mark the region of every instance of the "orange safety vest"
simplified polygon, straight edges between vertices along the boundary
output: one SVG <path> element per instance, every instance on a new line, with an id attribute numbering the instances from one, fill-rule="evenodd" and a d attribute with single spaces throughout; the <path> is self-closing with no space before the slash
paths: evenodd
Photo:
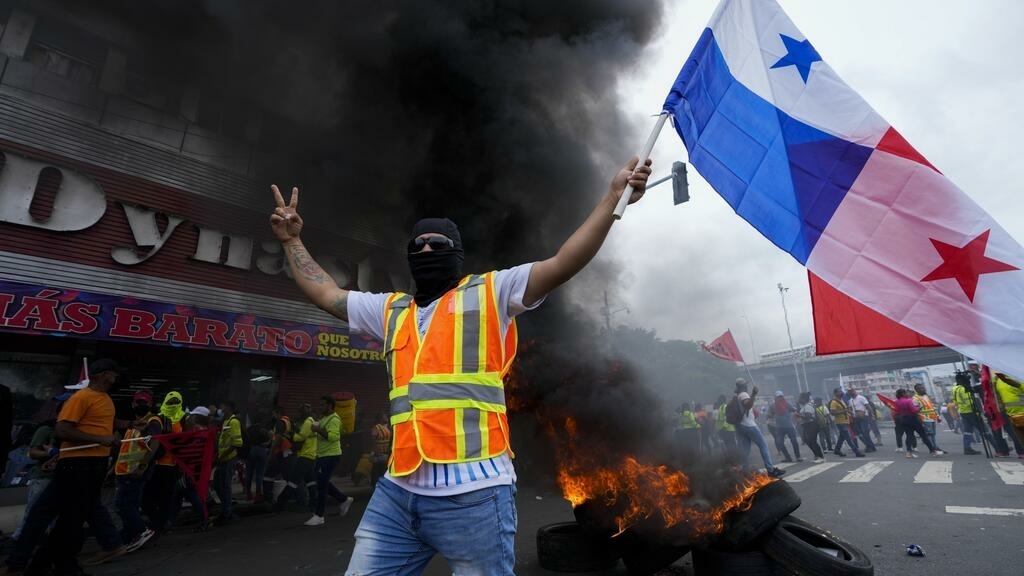
<path id="1" fill-rule="evenodd" d="M 289 416 L 284 415 L 280 420 L 284 422 L 284 432 L 278 437 L 275 426 L 273 433 L 274 435 L 274 439 L 279 441 L 274 449 L 274 454 L 280 454 L 286 452 L 290 452 L 292 449 L 292 443 L 288 436 L 291 430 L 292 426 Z"/>
<path id="2" fill-rule="evenodd" d="M 165 450 L 163 455 L 157 459 L 157 465 L 164 466 L 175 466 L 175 461 L 173 456 L 169 452 Z M 165 433 L 179 433 L 183 431 L 183 426 L 182 424 L 184 417 L 177 422 L 166 421 L 170 423 L 170 430 L 164 430 Z"/>
<path id="3" fill-rule="evenodd" d="M 435 463 L 458 463 L 489 459 L 510 451 L 503 378 L 507 374 L 517 350 L 517 332 L 514 319 L 504 336 L 501 332 L 494 273 L 467 276 L 436 302 L 434 312 L 422 338 L 417 328 L 417 305 L 410 295 L 396 292 L 386 300 L 384 319 L 385 360 L 391 383 L 390 400 L 392 433 L 392 452 L 388 468 L 393 476 L 405 476 L 415 471 L 424 460 Z"/>
<path id="4" fill-rule="evenodd" d="M 928 396 L 915 394 L 915 398 L 921 404 L 921 408 L 919 412 L 919 418 L 923 421 L 931 420 L 937 422 L 941 419 L 938 412 Z"/>
<path id="5" fill-rule="evenodd" d="M 142 433 L 135 428 L 131 428 L 126 432 L 124 440 L 120 445 L 119 452 L 115 466 L 115 475 L 125 475 L 130 474 L 138 468 L 142 461 L 149 452 L 149 439 L 142 439 Z M 152 415 L 147 421 L 147 426 L 155 420 L 160 421 L 160 416 Z M 126 441 L 135 438 L 139 440 L 131 441 Z"/>

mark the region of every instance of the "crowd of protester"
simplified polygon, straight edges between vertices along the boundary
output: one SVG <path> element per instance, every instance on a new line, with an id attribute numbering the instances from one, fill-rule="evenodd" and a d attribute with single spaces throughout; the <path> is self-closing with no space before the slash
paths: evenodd
<path id="1" fill-rule="evenodd" d="M 77 557 L 84 541 L 83 524 L 88 524 L 100 550 L 82 561 L 82 565 L 98 565 L 156 543 L 160 536 L 178 527 L 185 501 L 190 506 L 194 530 L 203 532 L 238 519 L 234 506 L 238 500 L 268 506 L 275 510 L 308 510 L 311 515 L 305 526 L 319 526 L 325 523 L 327 500 L 332 497 L 343 517 L 354 502 L 331 481 L 342 454 L 343 426 L 332 396 L 323 397 L 316 411 L 309 403 L 300 406 L 294 420 L 278 405 L 268 414 L 240 415 L 231 400 L 216 405 L 188 407 L 188 398 L 173 390 L 158 401 L 149 390 L 134 392 L 131 419 L 117 419 L 110 395 L 117 387 L 122 370 L 112 360 L 99 360 L 90 364 L 88 386 L 55 397 L 55 417 L 36 428 L 28 454 L 35 463 L 30 472 L 25 512 L 13 537 L 2 574 L 81 574 Z M 215 428 L 212 438 L 215 465 L 202 492 L 198 483 L 181 472 L 174 456 L 168 453 L 157 436 Z M 387 418 L 379 415 L 372 428 L 367 429 L 365 480 L 375 480 L 383 471 L 391 448 L 391 429 Z M 105 505 L 102 491 L 113 484 L 112 506 Z"/>

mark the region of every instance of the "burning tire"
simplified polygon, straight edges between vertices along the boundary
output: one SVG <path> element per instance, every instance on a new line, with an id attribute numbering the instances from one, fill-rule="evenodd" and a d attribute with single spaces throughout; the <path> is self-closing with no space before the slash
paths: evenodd
<path id="1" fill-rule="evenodd" d="M 563 572 L 589 572 L 605 570 L 614 566 L 618 560 L 618 556 L 611 551 L 612 547 L 607 540 L 590 538 L 583 533 L 579 524 L 575 522 L 565 522 L 542 526 L 537 533 L 537 553 L 540 566 L 548 570 Z"/>
<path id="2" fill-rule="evenodd" d="M 633 534 L 629 540 L 620 543 L 621 557 L 630 576 L 646 576 L 670 565 L 690 552 L 690 546 L 666 546 L 653 543 Z"/>
<path id="3" fill-rule="evenodd" d="M 810 576 L 872 576 L 874 572 L 870 559 L 860 550 L 851 544 L 820 528 L 794 517 L 783 519 L 762 543 L 763 552 L 794 573 Z"/>
<path id="4" fill-rule="evenodd" d="M 693 561 L 694 573 L 704 576 L 789 576 L 795 574 L 760 551 L 728 552 L 711 549 L 693 551 Z"/>
<path id="5" fill-rule="evenodd" d="M 730 513 L 723 533 L 714 543 L 718 548 L 728 550 L 746 550 L 761 537 L 770 532 L 780 521 L 798 508 L 801 504 L 800 498 L 789 484 L 780 480 L 767 485 L 757 491 L 752 500 L 750 508 L 744 511 L 734 511 Z"/>

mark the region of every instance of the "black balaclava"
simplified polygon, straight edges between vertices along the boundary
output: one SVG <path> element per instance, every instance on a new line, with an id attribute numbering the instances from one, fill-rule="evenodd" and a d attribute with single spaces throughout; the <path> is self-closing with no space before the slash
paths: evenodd
<path id="1" fill-rule="evenodd" d="M 413 228 L 410 239 L 410 252 L 415 249 L 412 242 L 421 235 L 429 233 L 441 234 L 451 239 L 454 244 L 453 248 L 423 252 L 408 253 L 408 260 L 411 273 L 416 284 L 416 292 L 414 299 L 418 306 L 426 306 L 456 286 L 461 279 L 464 254 L 460 233 L 454 222 L 445 218 L 425 218 L 417 222 Z"/>

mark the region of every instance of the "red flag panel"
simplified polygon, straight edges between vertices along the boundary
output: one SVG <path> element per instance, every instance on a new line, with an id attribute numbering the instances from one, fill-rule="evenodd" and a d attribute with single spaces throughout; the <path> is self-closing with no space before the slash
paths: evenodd
<path id="1" fill-rule="evenodd" d="M 211 474 L 216 444 L 217 430 L 212 428 L 186 432 L 160 435 L 155 437 L 172 457 L 185 476 L 196 488 L 197 492 L 204 502 Z"/>
<path id="2" fill-rule="evenodd" d="M 845 295 L 808 270 L 814 324 L 817 355 L 852 352 L 940 346 L 939 343 L 903 326 Z"/>
<path id="3" fill-rule="evenodd" d="M 731 333 L 731 329 L 727 331 L 710 343 L 703 345 L 704 350 L 721 359 L 737 362 L 744 362 L 740 351 Z"/>

